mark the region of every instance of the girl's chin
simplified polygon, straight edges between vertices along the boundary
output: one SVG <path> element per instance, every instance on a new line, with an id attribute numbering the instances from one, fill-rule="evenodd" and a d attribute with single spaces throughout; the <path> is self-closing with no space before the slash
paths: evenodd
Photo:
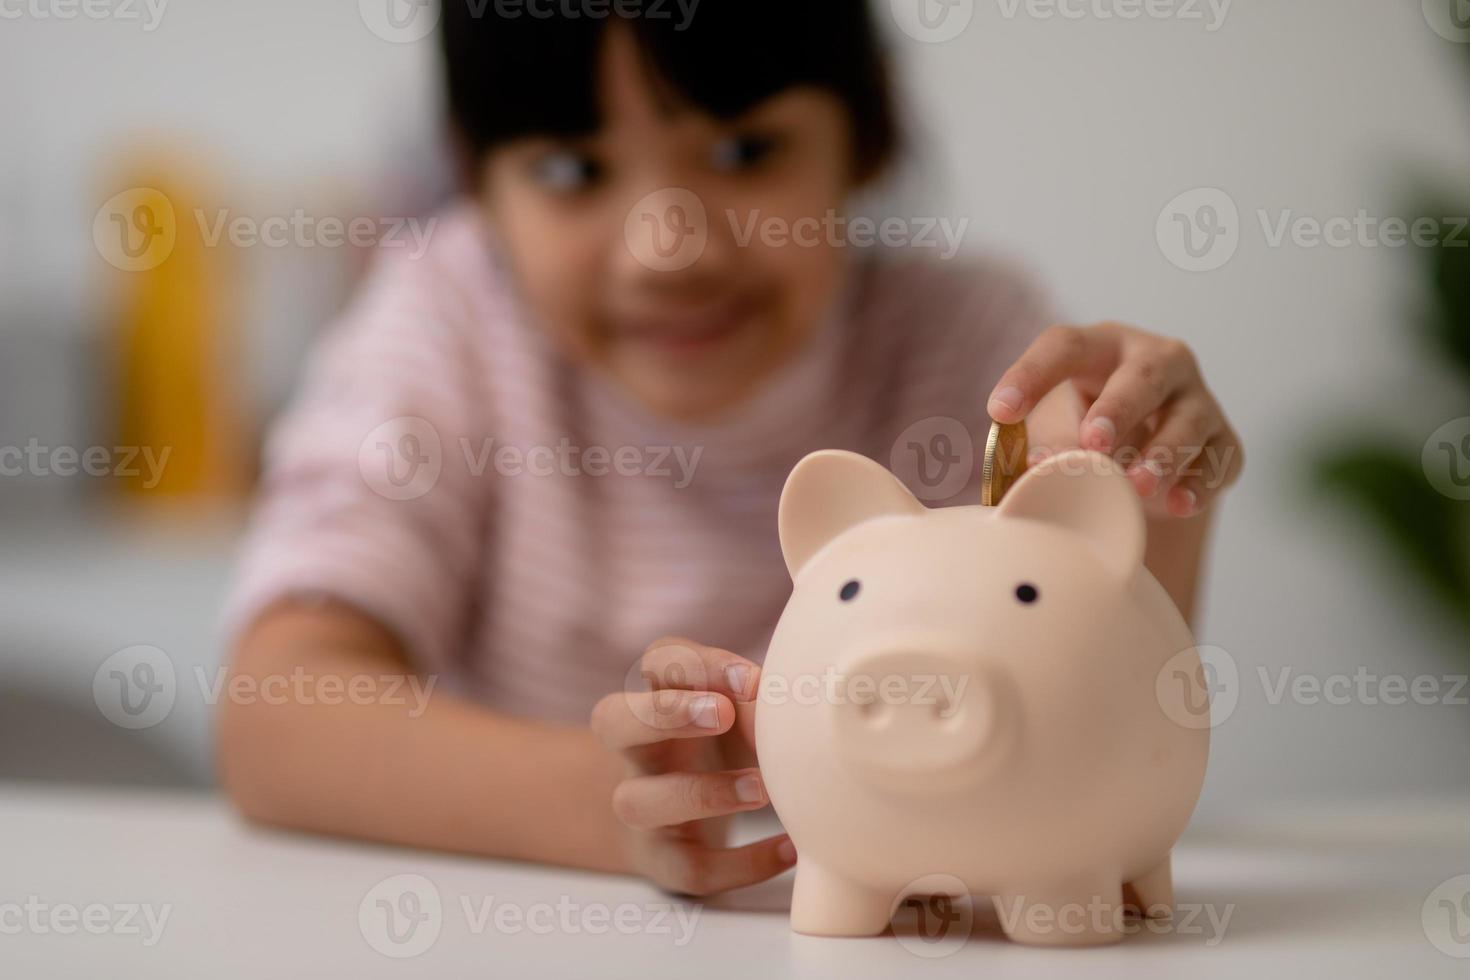
<path id="1" fill-rule="evenodd" d="M 738 406 L 780 358 L 762 331 L 747 326 L 735 332 L 697 339 L 624 339 L 611 350 L 608 365 L 612 373 L 644 405 L 659 414 L 691 421 L 706 419 Z"/>

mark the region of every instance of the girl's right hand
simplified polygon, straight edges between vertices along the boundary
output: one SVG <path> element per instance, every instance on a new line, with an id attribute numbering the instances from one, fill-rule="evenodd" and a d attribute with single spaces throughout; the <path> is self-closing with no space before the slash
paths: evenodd
<path id="1" fill-rule="evenodd" d="M 735 654 L 674 636 L 654 642 L 640 659 L 640 672 L 653 690 L 610 693 L 597 704 L 591 717 L 591 729 L 605 746 L 622 754 L 629 770 L 612 797 L 613 812 L 626 828 L 630 865 L 665 890 L 692 895 L 710 895 L 763 881 L 793 866 L 797 857 L 786 834 L 735 848 L 724 848 L 730 814 L 762 808 L 768 801 L 754 755 L 754 705 L 760 674 L 759 666 Z"/>

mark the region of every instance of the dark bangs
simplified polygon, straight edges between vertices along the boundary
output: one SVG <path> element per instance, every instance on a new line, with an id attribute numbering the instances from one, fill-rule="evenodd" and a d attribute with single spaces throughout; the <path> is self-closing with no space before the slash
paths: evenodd
<path id="1" fill-rule="evenodd" d="M 892 95 L 876 32 L 865 0 L 681 0 L 596 0 L 443 0 L 442 41 L 447 73 L 449 110 L 458 134 L 477 159 L 500 143 L 527 136 L 580 137 L 593 135 L 600 126 L 597 84 L 602 42 L 610 25 L 630 28 L 647 63 L 676 96 L 718 118 L 731 120 L 773 95 L 795 86 L 818 86 L 839 98 L 848 110 L 855 139 L 856 171 L 865 178 L 876 174 L 890 161 L 898 144 Z"/>

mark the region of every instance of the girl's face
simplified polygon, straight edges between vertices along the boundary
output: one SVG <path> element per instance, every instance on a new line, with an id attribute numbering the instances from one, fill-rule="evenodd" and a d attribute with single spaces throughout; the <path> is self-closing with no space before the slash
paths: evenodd
<path id="1" fill-rule="evenodd" d="M 498 146 L 486 158 L 482 196 L 532 315 L 571 355 L 611 374 L 654 412 L 688 420 L 709 416 L 738 402 L 801 347 L 825 313 L 839 282 L 843 253 L 826 230 L 853 185 L 851 137 L 846 112 L 837 98 L 817 89 L 787 89 L 730 123 L 669 101 L 647 72 L 630 31 L 615 28 L 608 33 L 601 72 L 602 129 L 586 140 L 524 139 Z"/>

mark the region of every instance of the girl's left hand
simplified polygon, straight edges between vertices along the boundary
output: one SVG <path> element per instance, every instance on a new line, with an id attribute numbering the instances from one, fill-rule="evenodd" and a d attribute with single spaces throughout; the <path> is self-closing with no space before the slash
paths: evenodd
<path id="1" fill-rule="evenodd" d="M 1025 418 L 1051 390 L 1070 380 L 1086 406 L 1076 437 L 1078 446 L 1108 454 L 1121 462 L 1152 516 L 1192 517 L 1208 508 L 1218 493 L 1237 479 L 1244 464 L 1242 444 L 1203 379 L 1191 350 L 1181 341 L 1109 322 L 1090 327 L 1054 326 L 1043 332 L 1005 373 L 987 401 L 992 419 L 1009 424 Z"/>

